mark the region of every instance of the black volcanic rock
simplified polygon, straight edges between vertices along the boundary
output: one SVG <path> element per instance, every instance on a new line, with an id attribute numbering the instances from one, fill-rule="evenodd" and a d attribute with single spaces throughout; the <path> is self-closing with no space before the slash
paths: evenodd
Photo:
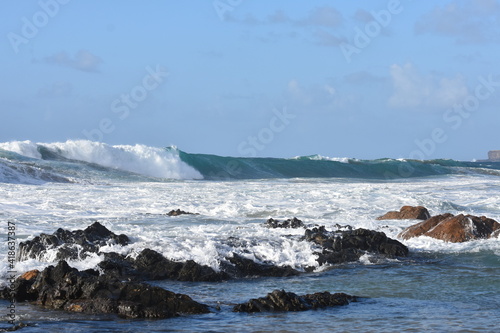
<path id="1" fill-rule="evenodd" d="M 282 277 L 299 275 L 300 272 L 288 266 L 281 267 L 269 264 L 261 264 L 234 253 L 232 257 L 226 258 L 227 261 L 221 261 L 221 271 L 217 272 L 212 268 L 208 266 L 198 264 L 192 260 L 181 262 L 173 261 L 166 258 L 161 254 L 151 249 L 144 249 L 135 259 L 115 253 L 104 253 L 105 260 L 98 264 L 99 269 L 108 276 L 113 276 L 120 279 L 139 280 L 169 280 L 199 282 L 219 282 L 235 278 L 256 277 Z"/>
<path id="2" fill-rule="evenodd" d="M 51 235 L 43 233 L 31 240 L 19 243 L 19 251 L 18 260 L 22 261 L 31 258 L 39 258 L 45 254 L 47 250 L 57 248 L 57 253 L 56 258 L 60 260 L 73 259 L 85 259 L 89 253 L 97 253 L 100 247 L 112 243 L 122 245 L 127 245 L 130 241 L 128 237 L 124 234 L 116 235 L 98 222 L 95 222 L 84 230 L 69 231 L 60 228 Z"/>
<path id="3" fill-rule="evenodd" d="M 184 262 L 176 262 L 166 258 L 158 252 L 148 249 L 144 249 L 137 257 L 132 264 L 135 269 L 148 275 L 150 279 L 156 280 L 165 279 L 171 279 L 181 281 L 202 281 L 215 282 L 229 279 L 230 277 L 226 274 L 222 272 L 220 273 L 215 272 L 211 267 L 199 264 L 191 260 Z"/>
<path id="4" fill-rule="evenodd" d="M 237 305 L 233 309 L 234 312 L 265 312 L 288 311 L 303 311 L 336 306 L 346 305 L 353 301 L 356 301 L 356 297 L 341 293 L 332 294 L 328 292 L 309 294 L 299 296 L 293 293 L 282 290 L 275 290 L 264 297 L 249 300 L 249 302 Z"/>
<path id="5" fill-rule="evenodd" d="M 319 228 L 307 229 L 305 233 L 305 239 L 321 246 L 322 252 L 318 254 L 317 260 L 320 265 L 327 264 L 336 264 L 350 262 L 358 260 L 361 256 L 367 253 L 379 254 L 389 257 L 403 257 L 408 255 L 408 248 L 398 241 L 387 237 L 384 233 L 366 229 L 352 229 L 333 231 L 327 231 L 324 226 Z"/>
<path id="6" fill-rule="evenodd" d="M 291 218 L 293 219 L 288 219 L 284 221 L 274 220 L 276 219 L 271 218 L 266 221 L 266 226 L 270 228 L 300 228 L 304 227 L 304 226 L 303 222 L 295 217 Z"/>
<path id="7" fill-rule="evenodd" d="M 217 282 L 230 279 L 229 275 L 223 272 L 217 272 L 209 266 L 201 265 L 191 260 L 184 262 L 178 262 L 167 259 L 162 254 L 150 249 L 144 249 L 135 259 L 115 253 L 104 253 L 105 260 L 99 263 L 98 266 L 106 275 L 122 279 L 137 280 L 163 280 L 167 279 L 172 280 L 198 282 Z"/>
<path id="8" fill-rule="evenodd" d="M 243 257 L 233 252 L 233 256 L 225 259 L 230 263 L 221 263 L 221 268 L 230 275 L 236 278 L 249 277 L 282 277 L 299 275 L 301 273 L 289 266 L 281 267 L 269 264 L 261 264 L 249 259 Z"/>
<path id="9" fill-rule="evenodd" d="M 198 215 L 197 213 L 193 213 L 184 211 L 179 209 L 175 210 L 172 210 L 165 215 L 171 216 L 188 215 Z"/>
<path id="10" fill-rule="evenodd" d="M 102 275 L 93 270 L 80 271 L 70 267 L 65 261 L 61 261 L 55 266 L 49 266 L 31 280 L 17 279 L 18 285 L 17 301 L 32 301 L 36 304 L 47 308 L 92 314 L 112 313 L 127 318 L 167 318 L 175 316 L 181 313 L 188 314 L 194 314 L 209 313 L 208 306 L 196 302 L 186 295 L 174 293 L 161 288 L 142 283 L 124 282 L 112 276 Z M 0 295 L 4 297 L 7 292 L 5 289 Z"/>

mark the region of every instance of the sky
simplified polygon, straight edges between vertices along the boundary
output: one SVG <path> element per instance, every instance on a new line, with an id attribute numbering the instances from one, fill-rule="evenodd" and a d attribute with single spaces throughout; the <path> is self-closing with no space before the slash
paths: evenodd
<path id="1" fill-rule="evenodd" d="M 174 145 L 186 152 L 231 156 L 290 157 L 317 154 L 330 157 L 435 159 L 446 158 L 461 160 L 485 159 L 489 150 L 500 149 L 500 1 L 480 0 L 413 1 L 409 0 L 322 1 L 210 0 L 131 1 L 65 0 L 0 0 L 0 141 L 59 142 L 69 140 L 93 140 L 115 145 L 142 144 L 157 147 Z"/>

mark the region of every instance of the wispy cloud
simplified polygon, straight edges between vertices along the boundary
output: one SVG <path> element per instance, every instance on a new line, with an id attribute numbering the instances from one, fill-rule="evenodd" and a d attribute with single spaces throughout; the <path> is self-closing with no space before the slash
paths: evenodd
<path id="1" fill-rule="evenodd" d="M 238 18 L 234 16 L 229 17 L 228 20 L 237 23 L 254 26 L 268 25 L 269 26 L 286 26 L 293 29 L 309 28 L 307 34 L 311 34 L 313 42 L 319 45 L 326 46 L 337 46 L 348 40 L 338 35 L 338 28 L 344 24 L 344 19 L 342 15 L 336 8 L 329 6 L 323 6 L 312 9 L 307 15 L 296 18 L 290 16 L 283 10 L 278 10 L 264 18 L 258 18 L 249 14 L 242 18 Z M 278 38 L 295 38 L 298 33 L 279 34 L 273 33 L 259 39 L 265 42 L 271 40 L 275 41 Z"/>
<path id="2" fill-rule="evenodd" d="M 326 27 L 333 28 L 342 25 L 343 21 L 342 14 L 335 8 L 328 6 L 321 6 L 323 7 L 318 7 L 310 11 L 305 17 L 297 18 L 292 18 L 284 10 L 277 10 L 272 14 L 263 19 L 257 18 L 251 15 L 247 15 L 244 19 L 239 19 L 234 16 L 229 17 L 229 21 L 251 25 L 274 24 L 284 24 L 296 26 L 303 26 Z"/>
<path id="3" fill-rule="evenodd" d="M 319 29 L 313 33 L 317 44 L 325 46 L 338 46 L 342 43 L 346 43 L 348 42 L 347 38 L 336 35 L 323 29 Z"/>
<path id="4" fill-rule="evenodd" d="M 495 0 L 454 0 L 444 6 L 437 6 L 418 20 L 415 25 L 415 34 L 422 34 L 428 33 L 446 36 L 454 38 L 457 43 L 471 43 L 500 42 L 500 3 Z"/>
<path id="5" fill-rule="evenodd" d="M 79 50 L 73 58 L 66 51 L 62 51 L 51 56 L 44 58 L 44 60 L 46 63 L 58 65 L 71 68 L 82 71 L 87 72 L 99 72 L 99 67 L 102 62 L 101 58 L 93 54 L 87 50 Z"/>
<path id="6" fill-rule="evenodd" d="M 425 109 L 446 108 L 462 101 L 469 93 L 464 79 L 460 74 L 453 77 L 445 77 L 437 75 L 423 75 L 410 63 L 401 66 L 396 64 L 392 65 L 390 69 L 390 73 L 394 91 L 388 102 L 389 106 L 396 108 L 420 108 Z"/>
<path id="7" fill-rule="evenodd" d="M 301 25 L 305 25 L 325 27 L 331 27 L 331 28 L 340 26 L 343 22 L 343 18 L 341 13 L 336 9 L 332 7 L 326 6 L 316 8 L 310 12 L 308 16 L 301 21 L 296 22 Z"/>
<path id="8" fill-rule="evenodd" d="M 343 79 L 344 82 L 350 84 L 358 85 L 367 84 L 379 84 L 388 82 L 387 77 L 378 76 L 371 73 L 367 71 L 363 70 L 363 71 L 354 72 L 344 76 Z"/>
<path id="9" fill-rule="evenodd" d="M 325 112 L 334 112 L 343 106 L 348 102 L 346 98 L 340 94 L 332 83 L 317 84 L 304 86 L 296 79 L 293 79 L 288 82 L 285 93 L 285 100 L 292 105 L 304 107 L 310 112 L 320 113 Z"/>

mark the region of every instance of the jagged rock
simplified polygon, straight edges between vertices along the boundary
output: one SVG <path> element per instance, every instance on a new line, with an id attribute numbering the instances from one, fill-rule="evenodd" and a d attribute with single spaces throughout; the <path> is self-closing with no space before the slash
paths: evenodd
<path id="1" fill-rule="evenodd" d="M 75 312 L 80 312 L 92 314 L 113 313 L 126 318 L 166 318 L 175 316 L 180 313 L 191 314 L 209 313 L 208 307 L 193 300 L 188 296 L 171 292 L 161 288 L 142 283 L 124 282 L 114 277 L 102 275 L 93 270 L 80 271 L 70 267 L 65 261 L 61 261 L 55 266 L 50 266 L 43 270 L 36 278 L 29 280 L 17 279 L 18 285 L 17 301 L 32 301 L 47 308 L 58 309 Z"/>
<path id="2" fill-rule="evenodd" d="M 99 269 L 108 276 L 113 276 L 120 279 L 139 280 L 161 280 L 165 279 L 181 281 L 203 282 L 219 282 L 235 278 L 254 277 L 267 277 L 271 276 L 278 277 L 291 276 L 300 274 L 300 272 L 288 266 L 280 267 L 269 264 L 260 264 L 234 253 L 232 257 L 226 258 L 227 262 L 225 261 L 221 262 L 221 271 L 217 272 L 211 267 L 199 264 L 191 260 L 184 262 L 178 262 L 170 260 L 154 250 L 145 249 L 134 259 L 115 253 L 104 253 L 105 260 L 98 264 Z"/>
<path id="3" fill-rule="evenodd" d="M 304 226 L 303 222 L 295 217 L 291 218 L 293 219 L 288 219 L 284 221 L 279 221 L 272 218 L 271 218 L 266 221 L 266 226 L 270 228 L 300 228 L 304 227 Z"/>
<path id="4" fill-rule="evenodd" d="M 250 300 L 249 302 L 237 305 L 233 309 L 234 312 L 263 312 L 286 311 L 303 311 L 321 308 L 345 305 L 349 304 L 349 302 L 356 301 L 356 297 L 341 293 L 332 294 L 328 292 L 310 294 L 299 296 L 293 293 L 282 290 L 275 290 L 264 297 Z"/>
<path id="5" fill-rule="evenodd" d="M 122 279 L 147 280 L 162 280 L 167 279 L 181 281 L 188 281 L 197 282 L 201 281 L 210 282 L 217 282 L 230 279 L 229 275 L 223 272 L 217 272 L 209 266 L 201 265 L 191 260 L 184 262 L 178 262 L 170 260 L 154 250 L 149 249 L 145 249 L 134 259 L 115 253 L 104 253 L 105 260 L 98 264 L 99 269 L 103 271 L 104 274 Z"/>
<path id="6" fill-rule="evenodd" d="M 401 233 L 398 234 L 398 238 L 401 238 L 406 240 L 415 237 L 425 234 L 428 231 L 433 228 L 437 225 L 442 221 L 455 215 L 449 213 L 445 213 L 431 217 L 423 222 L 420 222 L 404 229 Z"/>
<path id="7" fill-rule="evenodd" d="M 415 206 L 417 207 L 409 206 L 404 206 L 398 211 L 391 211 L 377 218 L 377 220 L 400 219 L 414 219 L 425 220 L 431 217 L 431 216 L 426 208 L 422 206 Z"/>
<path id="8" fill-rule="evenodd" d="M 402 231 L 398 236 L 404 239 L 421 236 L 423 235 L 443 240 L 449 242 L 463 242 L 476 239 L 481 239 L 495 237 L 495 233 L 500 231 L 500 224 L 496 221 L 483 216 L 479 217 L 471 215 L 466 215 L 460 214 L 455 216 L 449 213 L 435 216 L 417 224 L 411 226 Z"/>
<path id="9" fill-rule="evenodd" d="M 282 277 L 299 275 L 301 273 L 289 266 L 281 267 L 269 264 L 261 264 L 257 263 L 250 259 L 245 258 L 233 252 L 233 256 L 229 258 L 225 258 L 230 262 L 228 263 L 221 263 L 221 268 L 226 272 L 232 276 L 237 278 L 246 277 Z"/>
<path id="10" fill-rule="evenodd" d="M 69 231 L 60 228 L 52 235 L 43 234 L 43 233 L 31 240 L 19 243 L 19 253 L 18 260 L 20 261 L 32 258 L 41 258 L 48 250 L 57 248 L 57 253 L 56 257 L 58 260 L 75 259 L 83 259 L 87 257 L 89 253 L 97 253 L 100 247 L 112 243 L 123 245 L 129 244 L 129 239 L 125 234 L 116 235 L 98 222 L 95 222 L 84 230 Z"/>
<path id="11" fill-rule="evenodd" d="M 188 215 L 199 215 L 196 213 L 194 213 L 183 211 L 179 209 L 175 210 L 172 210 L 165 215 L 171 216 Z"/>
<path id="12" fill-rule="evenodd" d="M 322 252 L 318 254 L 317 260 L 320 265 L 327 264 L 336 264 L 350 262 L 358 260 L 361 256 L 367 253 L 379 254 L 390 257 L 404 256 L 408 256 L 408 248 L 398 241 L 387 237 L 385 233 L 364 229 L 354 229 L 344 228 L 334 232 L 327 231 L 324 226 L 318 228 L 306 229 L 305 235 L 305 239 L 321 246 Z"/>

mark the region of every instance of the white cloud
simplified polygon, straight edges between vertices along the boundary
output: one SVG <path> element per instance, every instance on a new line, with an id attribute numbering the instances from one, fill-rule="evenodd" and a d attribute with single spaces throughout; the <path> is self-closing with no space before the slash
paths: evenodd
<path id="1" fill-rule="evenodd" d="M 310 112 L 327 113 L 338 110 L 351 102 L 346 96 L 342 96 L 331 83 L 319 84 L 315 84 L 304 86 L 297 80 L 293 79 L 288 82 L 285 95 L 286 101 L 292 105 L 304 107 Z"/>
<path id="2" fill-rule="evenodd" d="M 500 18 L 500 3 L 495 0 L 453 0 L 443 7 L 437 6 L 418 20 L 415 25 L 415 31 L 417 34 L 432 33 L 452 37 L 459 43 L 471 43 L 500 42 L 500 28 L 499 24 Z"/>
<path id="3" fill-rule="evenodd" d="M 411 63 L 409 63 L 402 66 L 395 64 L 390 67 L 390 75 L 392 80 L 394 91 L 388 102 L 389 106 L 396 108 L 445 108 L 453 106 L 454 104 L 462 102 L 469 93 L 463 77 L 459 75 L 452 77 L 440 77 L 436 75 L 421 75 Z"/>
<path id="4" fill-rule="evenodd" d="M 336 93 L 336 89 L 332 86 L 328 84 L 327 83 L 324 87 L 325 91 L 327 91 L 327 93 L 331 95 L 335 95 Z"/>
<path id="5" fill-rule="evenodd" d="M 101 58 L 93 54 L 87 50 L 81 50 L 76 53 L 73 59 L 66 51 L 62 51 L 46 58 L 43 60 L 47 63 L 54 64 L 71 68 L 87 72 L 99 72 L 99 66 L 102 62 Z"/>

